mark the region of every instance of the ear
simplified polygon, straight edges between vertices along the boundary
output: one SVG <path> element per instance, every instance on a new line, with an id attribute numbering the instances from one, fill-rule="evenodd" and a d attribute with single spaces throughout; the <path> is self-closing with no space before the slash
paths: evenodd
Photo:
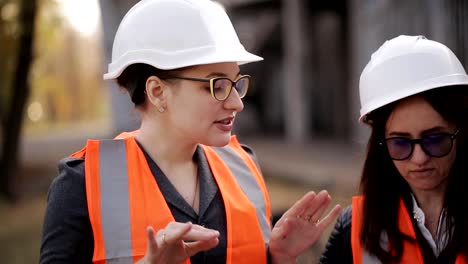
<path id="1" fill-rule="evenodd" d="M 166 106 L 166 89 L 167 89 L 164 83 L 159 77 L 155 76 L 151 76 L 146 80 L 145 91 L 148 99 L 150 103 L 156 107 L 158 109 L 162 107 L 165 108 Z"/>

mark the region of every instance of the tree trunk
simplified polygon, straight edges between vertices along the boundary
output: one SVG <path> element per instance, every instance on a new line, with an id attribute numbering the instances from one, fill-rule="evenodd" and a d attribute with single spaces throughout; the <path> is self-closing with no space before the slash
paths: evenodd
<path id="1" fill-rule="evenodd" d="M 19 47 L 17 55 L 17 62 L 14 79 L 12 83 L 12 94 L 9 107 L 2 123 L 2 131 L 1 135 L 3 136 L 0 160 L 0 195 L 10 201 L 14 201 L 17 198 L 14 186 L 14 181 L 18 166 L 18 150 L 23 118 L 24 109 L 30 93 L 28 81 L 28 77 L 30 70 L 31 62 L 33 58 L 33 43 L 35 30 L 35 19 L 37 11 L 37 0 L 20 0 L 20 6 L 21 10 L 20 17 L 20 21 L 21 29 L 19 33 Z"/>

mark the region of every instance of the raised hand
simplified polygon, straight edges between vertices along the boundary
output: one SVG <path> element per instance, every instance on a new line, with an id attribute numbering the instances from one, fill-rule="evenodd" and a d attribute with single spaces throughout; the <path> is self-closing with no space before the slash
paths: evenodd
<path id="1" fill-rule="evenodd" d="M 272 230 L 270 238 L 269 250 L 273 263 L 295 263 L 297 257 L 306 249 L 312 245 L 319 239 L 323 232 L 337 217 L 341 209 L 341 205 L 336 205 L 323 219 L 322 216 L 329 206 L 331 202 L 331 198 L 327 191 L 321 191 L 320 193 L 308 192 L 289 209 L 283 215 L 278 221 Z"/>
<path id="2" fill-rule="evenodd" d="M 147 252 L 143 258 L 137 264 L 178 264 L 183 262 L 200 251 L 208 250 L 216 246 L 219 242 L 219 232 L 215 230 L 205 228 L 201 226 L 190 223 L 186 223 L 170 222 L 165 228 L 158 231 L 156 235 L 154 230 L 151 226 L 147 228 L 148 242 Z"/>

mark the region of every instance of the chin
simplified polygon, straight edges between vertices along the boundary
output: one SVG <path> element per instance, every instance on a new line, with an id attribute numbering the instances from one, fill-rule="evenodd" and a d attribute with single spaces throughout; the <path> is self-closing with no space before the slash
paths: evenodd
<path id="1" fill-rule="evenodd" d="M 410 187 L 413 189 L 424 191 L 430 191 L 437 190 L 444 187 L 443 183 L 439 182 L 419 182 L 411 184 L 410 183 Z"/>
<path id="2" fill-rule="evenodd" d="M 224 135 L 219 135 L 212 137 L 208 138 L 204 144 L 209 146 L 218 147 L 223 147 L 230 143 L 231 133 Z"/>

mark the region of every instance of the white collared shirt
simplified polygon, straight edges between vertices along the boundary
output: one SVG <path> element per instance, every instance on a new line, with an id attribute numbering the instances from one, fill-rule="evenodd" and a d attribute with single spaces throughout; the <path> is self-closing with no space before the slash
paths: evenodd
<path id="1" fill-rule="evenodd" d="M 425 215 L 421 208 L 417 204 L 416 200 L 413 194 L 411 194 L 413 203 L 413 216 L 416 221 L 419 228 L 422 234 L 429 244 L 432 249 L 435 256 L 438 257 L 442 250 L 447 246 L 448 242 L 448 233 L 446 229 L 446 210 L 444 207 L 442 210 L 439 217 L 438 225 L 435 239 L 425 225 Z"/>

